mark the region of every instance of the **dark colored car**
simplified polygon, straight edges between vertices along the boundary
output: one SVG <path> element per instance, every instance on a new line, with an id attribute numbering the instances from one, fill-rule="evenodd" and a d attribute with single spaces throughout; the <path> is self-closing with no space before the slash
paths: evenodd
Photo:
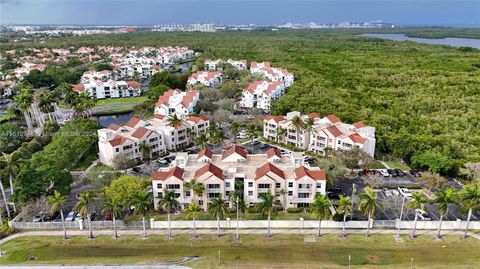
<path id="1" fill-rule="evenodd" d="M 387 171 L 392 177 L 396 177 L 397 176 L 396 172 L 392 169 L 387 169 Z"/>
<path id="2" fill-rule="evenodd" d="M 141 172 L 141 168 L 139 167 L 134 167 L 133 166 L 132 171 L 136 173 L 140 173 Z"/>
<path id="3" fill-rule="evenodd" d="M 398 169 L 394 169 L 398 176 L 404 176 L 404 174 L 402 170 Z"/>

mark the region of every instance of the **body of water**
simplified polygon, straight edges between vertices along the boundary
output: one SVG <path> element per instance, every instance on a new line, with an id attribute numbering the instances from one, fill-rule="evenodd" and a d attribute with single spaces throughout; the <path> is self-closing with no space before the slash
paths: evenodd
<path id="1" fill-rule="evenodd" d="M 408 37 L 403 34 L 362 34 L 361 36 L 373 37 L 391 40 L 398 41 L 411 41 L 420 43 L 440 45 L 447 45 L 457 47 L 469 47 L 476 48 L 480 49 L 480 39 L 458 38 L 446 38 L 432 39 L 424 38 Z"/>
<path id="2" fill-rule="evenodd" d="M 123 113 L 121 114 L 109 115 L 101 116 L 97 117 L 97 121 L 100 126 L 103 127 L 108 127 L 108 125 L 113 124 L 121 125 L 127 122 L 132 116 L 132 114 L 130 113 Z"/>

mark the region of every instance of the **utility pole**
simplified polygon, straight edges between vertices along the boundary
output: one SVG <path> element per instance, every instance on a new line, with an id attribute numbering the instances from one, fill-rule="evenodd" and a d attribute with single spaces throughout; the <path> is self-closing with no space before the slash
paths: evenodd
<path id="1" fill-rule="evenodd" d="M 397 236 L 396 234 L 397 240 L 400 240 L 400 224 L 402 220 L 403 215 L 404 205 L 406 198 L 406 197 L 404 194 L 402 201 L 400 216 L 397 229 Z"/>
<path id="2" fill-rule="evenodd" d="M 411 258 L 410 269 L 414 268 L 413 267 L 413 262 L 414 258 L 413 257 Z"/>
<path id="3" fill-rule="evenodd" d="M 237 195 L 236 200 L 236 209 L 237 221 L 236 238 L 236 242 L 240 242 L 239 229 L 239 198 Z"/>
<path id="4" fill-rule="evenodd" d="M 355 183 L 352 183 L 352 190 L 351 199 L 351 203 L 352 211 L 353 209 L 354 199 L 355 187 Z M 352 220 L 353 216 L 353 211 L 352 212 L 352 213 L 350 217 L 350 220 Z"/>

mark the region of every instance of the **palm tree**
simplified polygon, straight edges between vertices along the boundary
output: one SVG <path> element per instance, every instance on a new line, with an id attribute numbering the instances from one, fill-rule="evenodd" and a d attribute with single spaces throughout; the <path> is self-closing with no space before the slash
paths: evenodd
<path id="1" fill-rule="evenodd" d="M 139 148 L 141 153 L 141 159 L 144 160 L 148 155 L 148 159 L 147 164 L 152 158 L 152 153 L 149 145 L 144 141 L 139 144 Z"/>
<path id="2" fill-rule="evenodd" d="M 275 197 L 269 192 L 265 193 L 260 194 L 259 198 L 261 199 L 261 202 L 255 205 L 256 210 L 265 216 L 266 214 L 268 217 L 268 232 L 267 237 L 271 237 L 270 226 L 270 222 L 272 215 L 276 214 Z"/>
<path id="3" fill-rule="evenodd" d="M 15 173 L 17 172 L 18 166 L 17 162 L 15 162 L 12 158 L 12 154 L 7 154 L 3 151 L 3 160 L 4 166 L 3 170 L 9 175 L 9 183 L 10 187 L 11 195 L 14 195 L 14 190 L 13 181 Z M 14 203 L 12 201 L 14 213 L 15 211 L 16 213 L 16 208 Z"/>
<path id="4" fill-rule="evenodd" d="M 34 129 L 33 128 L 32 122 L 29 114 L 29 110 L 33 101 L 33 95 L 31 90 L 26 88 L 22 88 L 24 89 L 21 89 L 19 94 L 16 95 L 14 99 L 16 104 L 17 104 L 19 109 L 23 112 L 24 116 L 27 126 L 28 131 L 30 132 Z"/>
<path id="5" fill-rule="evenodd" d="M 467 236 L 469 224 L 471 219 L 472 211 L 476 211 L 480 210 L 480 183 L 475 183 L 477 184 L 470 184 L 466 186 L 465 187 L 460 193 L 460 200 L 464 208 L 468 208 L 468 212 L 467 223 L 465 229 L 464 238 L 468 237 Z"/>
<path id="6" fill-rule="evenodd" d="M 178 206 L 179 205 L 178 201 L 174 198 L 174 192 L 172 191 L 165 191 L 164 195 L 162 197 L 159 201 L 159 206 L 164 209 L 167 213 L 168 221 L 168 238 L 172 238 L 171 229 L 171 225 L 170 216 L 172 209 Z"/>
<path id="7" fill-rule="evenodd" d="M 426 211 L 426 208 L 425 203 L 429 200 L 426 196 L 425 198 L 423 191 L 418 191 L 420 192 L 416 192 L 412 193 L 412 199 L 407 203 L 407 207 L 415 210 L 414 229 L 412 234 L 412 238 L 416 238 L 416 228 L 417 224 L 418 216 L 417 212 L 420 210 Z"/>
<path id="8" fill-rule="evenodd" d="M 89 94 L 85 92 L 79 95 L 73 100 L 72 107 L 75 112 L 75 117 L 79 117 L 84 118 L 82 117 L 87 116 L 90 114 L 90 110 L 95 107 L 97 100 L 98 99 L 93 99 L 88 95 Z"/>
<path id="9" fill-rule="evenodd" d="M 185 181 L 184 186 L 187 190 L 192 190 L 193 194 L 193 201 L 197 203 L 198 202 L 197 197 L 199 197 L 204 191 L 204 185 L 196 180 L 197 179 L 192 179 L 188 182 L 186 182 Z"/>
<path id="10" fill-rule="evenodd" d="M 67 240 L 67 235 L 66 230 L 64 216 L 63 211 L 63 207 L 65 203 L 69 196 L 63 195 L 56 190 L 55 190 L 53 195 L 48 196 L 48 200 L 51 204 L 51 212 L 54 213 L 58 211 L 60 211 L 62 225 L 63 227 L 64 234 L 63 238 Z"/>
<path id="11" fill-rule="evenodd" d="M 318 232 L 318 237 L 322 236 L 321 235 L 321 221 L 325 218 L 329 218 L 331 215 L 330 207 L 331 205 L 331 201 L 324 195 L 319 195 L 317 194 L 314 199 L 313 203 L 310 206 L 309 211 L 314 214 L 315 214 L 319 221 Z"/>
<path id="12" fill-rule="evenodd" d="M 220 219 L 223 219 L 227 213 L 227 209 L 225 205 L 225 201 L 220 197 L 216 197 L 218 198 L 214 198 L 208 206 L 208 210 L 211 215 L 215 218 L 217 219 L 217 237 L 220 237 Z"/>
<path id="13" fill-rule="evenodd" d="M 144 238 L 148 237 L 147 236 L 146 232 L 145 217 L 148 212 L 151 208 L 152 207 L 152 203 L 150 195 L 147 190 L 141 190 L 133 195 L 133 204 L 135 208 L 133 212 L 137 215 L 142 215 L 143 237 Z"/>
<path id="14" fill-rule="evenodd" d="M 102 213 L 104 214 L 109 211 L 112 216 L 113 225 L 114 229 L 114 238 L 118 238 L 118 236 L 116 224 L 116 217 L 121 215 L 122 214 L 121 209 L 121 205 L 120 201 L 116 198 L 113 198 L 113 197 L 104 203 Z"/>
<path id="15" fill-rule="evenodd" d="M 287 192 L 286 193 L 285 189 L 280 189 L 279 193 L 282 197 L 283 203 L 283 211 L 286 212 L 287 204 L 286 200 L 286 196 Z"/>
<path id="16" fill-rule="evenodd" d="M 441 228 L 444 215 L 445 216 L 447 216 L 449 208 L 448 209 L 449 204 L 453 203 L 457 203 L 457 194 L 455 189 L 453 188 L 449 188 L 447 189 L 441 190 L 437 192 L 435 198 L 433 199 L 433 203 L 438 205 L 437 206 L 438 210 L 441 212 L 440 217 L 440 221 L 437 236 L 436 236 L 438 239 L 441 238 Z"/>
<path id="17" fill-rule="evenodd" d="M 233 141 L 237 141 L 236 140 L 237 135 L 242 127 L 238 122 L 234 121 L 230 126 L 230 130 L 233 136 Z"/>
<path id="18" fill-rule="evenodd" d="M 339 195 L 339 199 L 337 202 L 338 209 L 343 215 L 343 219 L 342 238 L 346 237 L 345 236 L 345 230 L 346 218 L 352 211 L 351 198 L 348 196 Z"/>
<path id="19" fill-rule="evenodd" d="M 38 103 L 38 106 L 42 112 L 47 114 L 50 121 L 52 121 L 51 114 L 51 113 L 55 111 L 55 105 L 54 107 L 55 97 L 55 92 L 53 92 L 47 89 L 47 90 L 42 91 L 36 98 Z"/>
<path id="20" fill-rule="evenodd" d="M 83 192 L 81 193 L 78 201 L 74 207 L 74 210 L 77 210 L 83 218 L 83 219 L 87 219 L 88 224 L 89 228 L 89 238 L 93 240 L 93 234 L 90 216 L 89 212 L 89 208 L 93 199 L 90 192 L 86 191 L 88 192 Z"/>
<path id="21" fill-rule="evenodd" d="M 253 142 L 256 137 L 256 128 L 254 124 L 250 124 L 247 131 L 247 136 L 250 141 L 252 149 L 252 151 L 253 151 Z M 253 152 L 251 152 L 253 153 L 255 152 Z"/>
<path id="22" fill-rule="evenodd" d="M 175 136 L 175 140 L 179 139 L 178 138 L 178 129 L 182 124 L 182 120 L 178 118 L 176 114 L 175 114 L 167 119 L 168 123 L 169 121 L 169 126 L 173 127 L 174 128 Z M 177 143 L 175 143 L 175 148 L 177 148 Z"/>
<path id="23" fill-rule="evenodd" d="M 215 131 L 213 136 L 211 137 L 210 138 L 210 142 L 211 142 L 216 145 L 223 144 L 225 139 L 228 138 L 225 135 L 224 131 L 221 129 L 217 129 L 219 130 Z"/>
<path id="24" fill-rule="evenodd" d="M 304 123 L 299 116 L 295 116 L 291 119 L 290 126 L 290 127 L 294 128 L 296 132 L 296 147 L 299 148 L 300 135 L 300 131 L 301 131 L 304 125 Z"/>
<path id="25" fill-rule="evenodd" d="M 377 208 L 383 208 L 383 204 L 378 200 L 377 195 L 373 190 L 371 187 L 365 187 L 365 192 L 358 195 L 361 200 L 359 204 L 359 208 L 363 213 L 364 215 L 368 215 L 368 220 L 366 237 L 370 236 L 369 235 L 370 224 L 370 220 L 374 218 L 375 217 L 377 212 Z"/>
<path id="26" fill-rule="evenodd" d="M 280 143 L 280 138 L 282 138 L 286 132 L 287 130 L 287 129 L 282 127 L 278 127 L 277 129 L 276 136 L 276 142 L 279 143 Z"/>
<path id="27" fill-rule="evenodd" d="M 194 144 L 196 146 L 203 150 L 203 148 L 204 150 L 207 146 L 208 139 L 206 133 L 200 133 L 195 137 Z"/>
<path id="28" fill-rule="evenodd" d="M 217 124 L 212 120 L 209 125 L 208 127 L 207 134 L 208 132 L 208 137 L 210 138 L 214 136 L 217 129 Z"/>
<path id="29" fill-rule="evenodd" d="M 310 132 L 309 133 L 313 131 L 314 127 L 314 118 L 308 117 L 305 122 L 302 129 L 306 132 Z"/>
<path id="30" fill-rule="evenodd" d="M 197 237 L 196 230 L 196 221 L 195 223 L 196 217 L 201 210 L 201 207 L 194 202 L 192 202 L 185 210 L 187 220 L 188 218 L 192 218 L 193 220 L 193 234 L 192 238 L 196 238 Z"/>

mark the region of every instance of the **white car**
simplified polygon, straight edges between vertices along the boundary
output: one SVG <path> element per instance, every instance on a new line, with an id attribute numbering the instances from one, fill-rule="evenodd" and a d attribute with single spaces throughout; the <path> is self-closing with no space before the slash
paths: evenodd
<path id="1" fill-rule="evenodd" d="M 389 177 L 390 175 L 387 170 L 383 169 L 380 169 L 379 171 L 381 175 L 383 175 L 385 177 Z"/>
<path id="2" fill-rule="evenodd" d="M 384 188 L 384 193 L 386 197 L 389 197 L 393 195 L 392 190 L 388 189 L 389 188 Z"/>
<path id="3" fill-rule="evenodd" d="M 169 163 L 164 159 L 162 158 L 160 159 L 159 159 L 156 161 L 160 164 L 163 164 L 164 165 Z"/>
<path id="4" fill-rule="evenodd" d="M 405 188 L 402 188 L 398 187 L 398 191 L 399 191 L 401 195 L 407 198 L 408 198 L 412 197 L 412 193 L 409 189 Z"/>
<path id="5" fill-rule="evenodd" d="M 77 212 L 71 211 L 71 213 L 70 211 L 65 219 L 65 221 L 74 221 L 77 215 Z"/>
<path id="6" fill-rule="evenodd" d="M 431 219 L 427 213 L 423 210 L 421 209 L 417 209 L 415 212 L 418 218 L 419 219 L 425 221 L 431 220 Z"/>

